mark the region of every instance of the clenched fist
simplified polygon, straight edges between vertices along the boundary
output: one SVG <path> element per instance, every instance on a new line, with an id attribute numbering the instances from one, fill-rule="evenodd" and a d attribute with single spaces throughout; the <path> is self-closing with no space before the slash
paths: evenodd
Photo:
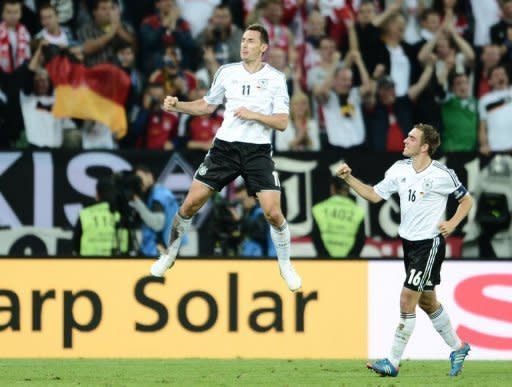
<path id="1" fill-rule="evenodd" d="M 340 165 L 336 172 L 336 175 L 342 179 L 344 180 L 350 176 L 352 171 L 348 164 L 344 163 Z"/>
<path id="2" fill-rule="evenodd" d="M 175 111 L 175 108 L 178 101 L 178 98 L 173 96 L 168 96 L 164 98 L 163 109 L 166 111 L 172 112 Z"/>

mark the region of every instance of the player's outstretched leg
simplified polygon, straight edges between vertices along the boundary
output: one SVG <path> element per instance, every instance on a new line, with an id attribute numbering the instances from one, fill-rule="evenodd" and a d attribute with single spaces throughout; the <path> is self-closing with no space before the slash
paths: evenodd
<path id="1" fill-rule="evenodd" d="M 159 277 L 163 277 L 166 271 L 174 265 L 183 236 L 186 234 L 192 221 L 192 218 L 186 219 L 181 216 L 178 211 L 173 222 L 170 235 L 169 247 L 162 253 L 157 261 L 152 264 L 150 271 L 153 276 Z"/>
<path id="2" fill-rule="evenodd" d="M 286 220 L 280 227 L 271 226 L 271 237 L 277 253 L 280 271 L 281 276 L 285 281 L 289 289 L 294 292 L 300 289 L 302 285 L 302 281 L 291 262 L 290 257 L 290 238 L 291 240 L 290 233 Z"/>
<path id="3" fill-rule="evenodd" d="M 452 376 L 457 376 L 461 374 L 463 368 L 463 364 L 466 357 L 471 349 L 470 345 L 467 343 L 462 343 L 461 348 L 450 353 L 450 361 L 451 367 L 449 375 Z"/>
<path id="4" fill-rule="evenodd" d="M 397 376 L 399 371 L 399 367 L 395 367 L 386 357 L 385 359 L 381 359 L 376 361 L 372 363 L 367 363 L 367 368 L 372 370 L 378 374 L 382 376 L 388 376 L 395 377 Z"/>

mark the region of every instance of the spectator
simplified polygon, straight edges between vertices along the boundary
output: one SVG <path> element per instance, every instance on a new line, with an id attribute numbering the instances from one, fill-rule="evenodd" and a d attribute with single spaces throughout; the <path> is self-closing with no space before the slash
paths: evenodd
<path id="1" fill-rule="evenodd" d="M 268 49 L 266 56 L 267 58 L 267 63 L 284 74 L 286 78 L 288 93 L 291 97 L 295 90 L 301 90 L 300 79 L 301 81 L 301 70 L 300 66 L 294 67 L 288 64 L 286 58 L 286 54 L 281 48 L 277 47 L 272 47 Z"/>
<path id="2" fill-rule="evenodd" d="M 165 187 L 155 182 L 154 175 L 148 167 L 140 165 L 134 168 L 134 172 L 141 179 L 141 197 L 136 193 L 131 204 L 140 216 L 142 220 L 142 238 L 140 246 L 140 253 L 146 256 L 158 256 L 161 251 L 166 248 L 167 243 L 171 229 L 171 223 L 178 210 L 178 203 L 171 191 Z"/>
<path id="3" fill-rule="evenodd" d="M 241 203 L 243 212 L 241 217 L 236 211 L 232 211 L 234 219 L 239 222 L 240 226 L 241 239 L 240 246 L 240 255 L 244 257 L 276 256 L 270 234 L 270 226 L 266 220 L 262 209 L 258 203 L 255 196 L 250 196 L 245 185 L 237 186 L 235 197 Z"/>
<path id="4" fill-rule="evenodd" d="M 290 102 L 290 117 L 288 127 L 283 131 L 276 131 L 274 146 L 276 151 L 320 151 L 320 142 L 317 122 L 311 118 L 310 111 L 310 104 L 309 97 L 300 91 L 296 91 L 292 96 Z"/>
<path id="5" fill-rule="evenodd" d="M 196 40 L 201 46 L 206 45 L 212 48 L 215 54 L 216 61 L 220 65 L 240 60 L 240 47 L 243 31 L 232 23 L 232 18 L 230 9 L 227 4 L 220 4 L 215 7 L 209 23 L 202 31 Z"/>
<path id="6" fill-rule="evenodd" d="M 347 63 L 354 62 L 357 66 L 361 75 L 362 81 L 361 87 L 353 87 L 353 75 L 352 70 L 348 67 L 341 68 L 336 71 L 332 85 L 325 103 L 321 104 L 322 116 L 324 117 L 328 143 L 331 146 L 336 146 L 344 148 L 353 148 L 362 146 L 366 137 L 366 131 L 361 107 L 362 101 L 370 92 L 370 80 L 359 52 L 356 51 L 348 53 L 346 59 Z M 324 143 L 321 149 L 325 149 Z"/>
<path id="7" fill-rule="evenodd" d="M 497 65 L 490 70 L 489 82 L 492 88 L 492 91 L 483 96 L 479 102 L 479 116 L 480 120 L 479 135 L 479 149 L 482 154 L 488 155 L 492 152 L 497 152 L 512 151 L 512 136 L 510 136 L 510 118 L 512 115 L 512 90 L 510 87 L 509 75 L 506 66 L 502 65 Z"/>
<path id="8" fill-rule="evenodd" d="M 330 197 L 314 205 L 312 211 L 314 222 L 314 226 L 312 236 L 316 251 L 317 257 L 350 258 L 359 257 L 365 241 L 364 224 L 365 211 L 348 195 L 350 189 L 344 181 L 336 177 L 332 177 L 330 184 Z"/>
<path id="9" fill-rule="evenodd" d="M 424 45 L 432 41 L 435 37 L 441 26 L 441 18 L 439 14 L 436 10 L 430 8 L 426 8 L 420 15 L 420 24 L 421 28 L 419 33 L 420 35 L 420 40 L 414 45 L 415 51 L 419 52 Z"/>
<path id="10" fill-rule="evenodd" d="M 107 256 L 118 255 L 128 251 L 128 234 L 126 229 L 120 229 L 119 224 L 121 217 L 116 207 L 116 188 L 111 178 L 98 179 L 96 186 L 96 203 L 81 210 L 78 221 L 73 232 L 73 252 L 82 256 Z"/>
<path id="11" fill-rule="evenodd" d="M 207 45 L 203 47 L 203 66 L 195 74 L 196 79 L 200 82 L 202 82 L 210 87 L 215 74 L 220 66 L 219 62 L 217 60 L 213 47 Z"/>
<path id="12" fill-rule="evenodd" d="M 83 44 L 84 63 L 88 66 L 92 66 L 99 63 L 103 63 L 107 62 L 112 63 L 116 63 L 116 57 L 115 48 L 124 42 L 135 45 L 136 41 L 131 27 L 121 21 L 120 16 L 120 9 L 118 5 L 114 5 L 111 0 L 95 0 L 94 6 L 92 12 L 94 20 L 82 26 L 78 31 L 78 38 Z"/>
<path id="13" fill-rule="evenodd" d="M 148 75 L 162 66 L 162 58 L 164 57 L 167 47 L 171 46 L 175 47 L 182 68 L 191 69 L 195 69 L 193 62 L 193 54 L 196 46 L 192 36 L 189 23 L 180 16 L 180 11 L 176 4 L 175 0 L 156 0 L 155 5 L 157 12 L 153 15 L 148 17 L 143 20 L 140 28 L 140 34 L 141 54 L 143 71 Z"/>
<path id="14" fill-rule="evenodd" d="M 397 96 L 401 97 L 407 94 L 411 84 L 411 80 L 415 78 L 416 67 L 416 60 L 412 46 L 403 41 L 403 37 L 405 25 L 405 18 L 399 13 L 392 13 L 382 24 L 382 40 L 380 45 L 374 48 L 376 52 L 376 63 L 383 65 L 386 73 L 391 76 L 395 84 L 395 91 Z"/>
<path id="15" fill-rule="evenodd" d="M 20 21 L 22 14 L 22 5 L 21 1 L 15 0 L 5 0 L 2 5 L 2 21 L 0 24 L 0 80 L 2 85 L 5 104 L 5 113 L 2 117 L 4 121 L 3 129 L 0 133 L 0 148 L 12 146 L 20 137 L 23 127 L 23 121 L 20 107 L 19 94 L 23 81 L 23 75 L 16 71 L 31 57 L 30 42 L 30 35 L 27 29 Z"/>
<path id="16" fill-rule="evenodd" d="M 79 22 L 83 22 L 88 19 L 87 15 L 87 10 L 82 0 L 50 0 L 49 4 L 55 8 L 57 13 L 60 25 L 64 26 L 72 31 L 76 31 L 81 24 Z"/>
<path id="17" fill-rule="evenodd" d="M 30 35 L 26 27 L 20 23 L 22 12 L 22 5 L 21 0 L 5 0 L 2 5 L 2 21 L 0 24 L 0 70 L 8 74 L 12 73 L 26 61 L 30 59 L 31 55 L 30 46 Z"/>
<path id="18" fill-rule="evenodd" d="M 448 78 L 450 92 L 442 103 L 441 107 L 442 123 L 443 126 L 441 148 L 445 152 L 472 152 L 476 150 L 477 146 L 478 120 L 478 101 L 471 96 L 471 89 L 468 77 L 465 73 L 458 73 L 453 70 Z"/>
<path id="19" fill-rule="evenodd" d="M 453 70 L 458 73 L 464 73 L 466 69 L 472 67 L 475 57 L 472 47 L 458 34 L 453 25 L 445 21 L 440 29 L 438 29 L 433 38 L 422 47 L 418 55 L 418 60 L 423 64 L 427 61 L 435 47 L 435 52 L 437 59 L 435 66 L 436 78 L 446 91 L 448 88 L 448 74 Z"/>
<path id="20" fill-rule="evenodd" d="M 145 81 L 141 73 L 136 68 L 134 48 L 128 43 L 118 46 L 116 50 L 117 61 L 119 65 L 130 77 L 130 90 L 125 105 L 127 119 L 128 125 L 129 125 L 135 121 L 141 108 L 143 91 L 145 86 Z M 133 137 L 133 132 L 129 130 L 128 134 L 121 139 L 119 143 L 121 147 L 125 148 L 129 147 L 130 148 L 135 146 L 136 138 Z"/>
<path id="21" fill-rule="evenodd" d="M 40 20 L 43 29 L 36 34 L 35 38 L 39 39 L 43 39 L 49 43 L 61 47 L 68 47 L 72 41 L 71 31 L 64 27 L 60 27 L 57 11 L 55 7 L 48 3 L 42 5 L 39 10 Z"/>
<path id="22" fill-rule="evenodd" d="M 300 64 L 305 73 L 311 68 L 319 64 L 320 60 L 319 47 L 321 39 L 325 36 L 326 30 L 326 23 L 325 18 L 318 10 L 312 10 L 308 16 L 305 28 L 305 42 L 300 46 L 299 59 Z"/>
<path id="23" fill-rule="evenodd" d="M 365 1 L 359 7 L 354 24 L 358 45 L 364 64 L 369 73 L 372 75 L 376 65 L 375 48 L 380 42 L 380 32 L 378 26 L 373 22 L 379 22 L 380 18 L 376 19 L 375 5 L 373 1 Z M 343 52 L 347 52 L 349 49 L 349 40 L 347 35 L 342 45 Z"/>
<path id="24" fill-rule="evenodd" d="M 325 102 L 328 96 L 329 91 L 332 84 L 335 72 L 340 64 L 341 54 L 336 51 L 335 43 L 333 39 L 329 37 L 323 37 L 319 42 L 320 61 L 317 65 L 311 68 L 307 73 L 307 88 L 311 93 L 313 97 L 313 116 L 319 123 L 319 127 L 322 132 L 325 127 L 325 124 L 320 114 L 319 104 Z"/>
<path id="25" fill-rule="evenodd" d="M 154 71 L 149 78 L 149 83 L 158 83 L 164 85 L 164 91 L 166 95 L 176 95 L 183 101 L 194 100 L 197 98 L 197 80 L 194 73 L 188 70 L 182 68 L 178 59 L 178 54 L 174 47 L 170 46 L 166 50 L 163 60 L 163 67 Z"/>
<path id="26" fill-rule="evenodd" d="M 500 0 L 499 2 L 501 10 L 501 17 L 500 21 L 492 26 L 490 30 L 491 40 L 492 43 L 500 47 L 500 53 L 502 57 L 509 61 L 512 59 L 512 0 Z"/>
<path id="27" fill-rule="evenodd" d="M 70 128 L 75 128 L 75 124 L 69 119 L 59 119 L 54 117 L 52 113 L 52 109 L 55 99 L 47 71 L 40 66 L 43 58 L 42 48 L 46 41 L 40 41 L 38 47 L 28 65 L 24 68 L 25 72 L 23 76 L 25 85 L 20 94 L 20 104 L 23 117 L 26 136 L 28 143 L 36 147 L 43 147 L 58 148 L 62 146 L 63 142 L 63 130 Z"/>
<path id="28" fill-rule="evenodd" d="M 387 76 L 380 78 L 377 82 L 376 93 L 366 101 L 366 107 L 367 131 L 370 148 L 375 151 L 399 152 L 403 151 L 403 141 L 407 132 L 412 126 L 414 121 L 412 116 L 413 104 L 429 82 L 433 73 L 433 64 L 436 58 L 432 58 L 430 63 L 426 66 L 418 82 L 411 86 L 405 96 L 398 97 L 395 91 L 395 82 L 391 77 Z"/>
<path id="29" fill-rule="evenodd" d="M 132 132 L 130 136 L 137 138 L 137 145 L 142 148 L 154 150 L 173 150 L 175 146 L 174 142 L 177 136 L 179 117 L 177 113 L 170 113 L 162 110 L 161 105 L 165 95 L 163 84 L 155 83 L 150 83 L 144 95 L 142 107 L 135 121 L 132 126 Z"/>
<path id="30" fill-rule="evenodd" d="M 297 54 L 294 41 L 294 38 L 290 30 L 287 25 L 282 23 L 281 19 L 283 15 L 284 9 L 283 4 L 281 0 L 265 0 L 262 4 L 262 11 L 260 20 L 261 24 L 265 27 L 269 34 L 269 48 L 277 47 L 282 49 L 286 54 L 286 60 L 291 66 L 295 66 L 297 59 Z"/>
<path id="31" fill-rule="evenodd" d="M 491 69 L 500 63 L 500 55 L 499 46 L 492 44 L 483 46 L 480 61 L 478 61 L 478 66 L 475 72 L 474 93 L 477 98 L 480 98 L 486 94 L 492 89 L 489 81 L 489 73 Z"/>

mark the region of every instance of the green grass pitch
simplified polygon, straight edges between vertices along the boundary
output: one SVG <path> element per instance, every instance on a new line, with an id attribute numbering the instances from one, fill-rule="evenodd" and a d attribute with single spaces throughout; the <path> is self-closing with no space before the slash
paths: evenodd
<path id="1" fill-rule="evenodd" d="M 512 386 L 512 363 L 507 361 L 475 361 L 467 360 L 462 375 L 454 378 L 447 376 L 450 361 L 403 361 L 398 378 L 380 377 L 365 369 L 365 361 L 355 360 L 213 360 L 201 359 L 179 360 L 102 360 L 0 360 L 0 386 L 163 386 L 167 385 L 178 386 L 348 386 L 465 386 Z"/>

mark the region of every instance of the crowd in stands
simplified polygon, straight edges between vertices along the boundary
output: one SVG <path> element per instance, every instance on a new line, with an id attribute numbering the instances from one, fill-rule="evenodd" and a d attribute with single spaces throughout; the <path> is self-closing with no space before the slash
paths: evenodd
<path id="1" fill-rule="evenodd" d="M 176 95 L 181 100 L 194 100 L 205 95 L 219 66 L 239 60 L 240 43 L 244 28 L 251 23 L 262 23 L 269 30 L 270 44 L 265 61 L 285 74 L 289 87 L 291 115 L 287 131 L 275 134 L 272 140 L 277 151 L 319 151 L 331 148 L 392 152 L 403 150 L 402 141 L 415 122 L 431 123 L 441 130 L 443 152 L 479 152 L 483 154 L 512 151 L 509 121 L 512 116 L 512 94 L 509 69 L 512 58 L 512 0 L 165 0 L 3 0 L 0 27 L 0 149 L 25 148 L 109 149 L 128 148 L 171 150 L 188 148 L 207 150 L 222 120 L 222 105 L 210 116 L 192 117 L 162 111 L 161 103 L 165 95 Z M 125 106 L 128 129 L 122 138 L 102 122 L 74 118 L 56 118 L 51 112 L 56 97 L 45 63 L 45 49 L 56 45 L 76 61 L 90 68 L 106 62 L 117 66 L 129 76 L 130 88 Z"/>

